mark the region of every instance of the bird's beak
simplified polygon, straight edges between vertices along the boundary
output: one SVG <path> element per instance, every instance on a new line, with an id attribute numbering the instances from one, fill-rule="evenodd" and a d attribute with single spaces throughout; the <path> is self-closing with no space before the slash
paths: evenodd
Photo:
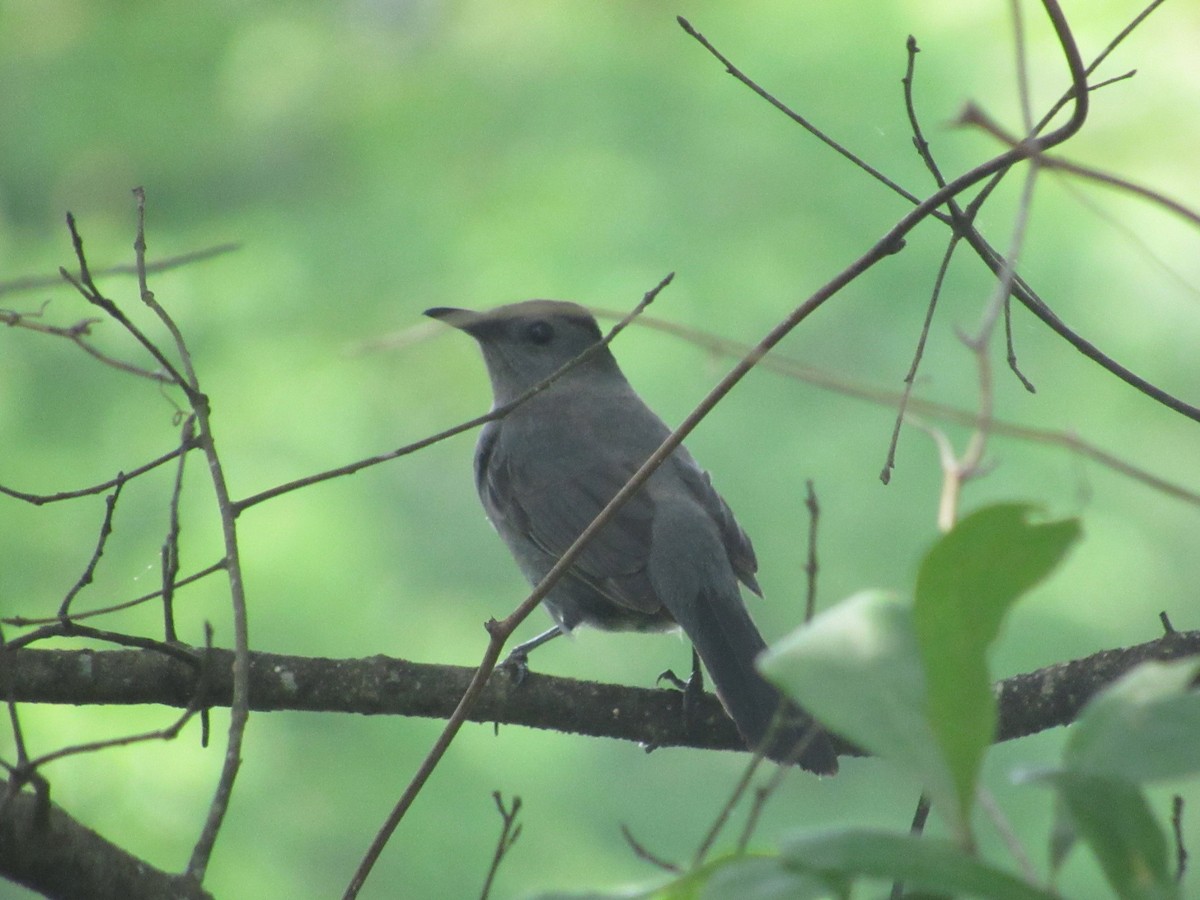
<path id="1" fill-rule="evenodd" d="M 437 307 L 426 310 L 423 314 L 450 326 L 466 332 L 474 335 L 474 328 L 484 321 L 485 317 L 479 313 L 465 309 L 446 307 Z"/>

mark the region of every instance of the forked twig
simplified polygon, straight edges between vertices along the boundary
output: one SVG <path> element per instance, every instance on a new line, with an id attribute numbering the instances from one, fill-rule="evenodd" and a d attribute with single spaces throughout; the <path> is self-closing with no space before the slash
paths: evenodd
<path id="1" fill-rule="evenodd" d="M 502 820 L 502 827 L 479 900 L 488 900 L 501 862 L 520 836 L 522 825 L 516 821 L 523 802 L 519 796 L 514 796 L 510 809 L 506 808 L 499 791 L 493 791 L 493 798 Z"/>
<path id="2" fill-rule="evenodd" d="M 1085 70 L 1058 4 L 1047 1 L 1044 5 L 1053 22 L 1071 73 L 1071 85 L 1034 129 L 1039 132 L 1067 103 L 1074 103 L 1070 122 L 1038 141 L 1041 150 L 1021 154 L 1003 161 L 987 176 L 993 176 L 965 212 L 954 200 L 962 191 L 952 191 L 944 199 L 949 213 L 936 208 L 924 213 L 952 227 L 972 248 L 993 273 L 998 275 L 1003 264 L 995 250 L 971 224 L 973 212 L 1013 164 L 1065 140 L 1078 129 L 1086 115 L 1086 96 L 1090 91 L 1085 79 L 1163 0 L 1154 0 L 1120 32 Z M 1127 384 L 1166 407 L 1200 423 L 1200 408 L 1176 397 L 1119 363 L 1066 325 L 1019 276 L 1014 279 L 1014 294 L 1021 303 L 1048 327 L 1078 351 Z M 740 82 L 842 154 L 850 156 L 804 118 L 748 77 L 684 19 L 682 26 Z M 875 174 L 876 170 L 864 164 L 862 168 L 911 203 L 918 204 L 916 196 L 886 178 Z M 915 51 L 915 41 L 910 40 L 910 54 Z M 946 187 L 944 181 L 939 181 L 939 187 Z"/>
<path id="3" fill-rule="evenodd" d="M 104 552 L 108 539 L 112 533 L 113 527 L 112 523 L 115 510 L 125 479 L 122 475 L 118 474 L 116 485 L 112 493 L 105 498 L 105 511 L 96 543 L 91 556 L 81 575 L 68 591 L 60 605 L 58 612 L 58 619 L 65 621 L 70 618 L 70 606 L 76 596 L 88 585 L 92 583 L 97 566 Z"/>

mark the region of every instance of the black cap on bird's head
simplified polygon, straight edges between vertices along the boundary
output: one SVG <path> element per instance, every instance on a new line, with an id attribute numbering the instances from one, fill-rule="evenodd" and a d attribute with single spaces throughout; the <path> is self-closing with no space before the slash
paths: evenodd
<path id="1" fill-rule="evenodd" d="M 426 310 L 424 314 L 471 335 L 480 345 L 492 384 L 496 402 L 502 404 L 518 396 L 600 342 L 602 335 L 594 317 L 583 307 L 574 303 L 550 300 L 531 300 L 479 312 L 457 308 L 439 307 Z M 593 373 L 611 371 L 623 379 L 608 349 L 603 347 L 590 356 L 584 367 Z"/>

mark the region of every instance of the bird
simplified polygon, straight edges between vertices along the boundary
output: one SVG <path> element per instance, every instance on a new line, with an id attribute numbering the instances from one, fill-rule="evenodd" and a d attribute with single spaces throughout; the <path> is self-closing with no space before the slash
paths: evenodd
<path id="1" fill-rule="evenodd" d="M 536 584 L 671 432 L 634 390 L 601 335 L 595 317 L 581 305 L 558 300 L 528 300 L 480 312 L 450 307 L 429 308 L 424 314 L 468 334 L 478 342 L 491 383 L 494 410 L 513 402 L 553 374 L 560 373 L 548 386 L 484 426 L 478 439 L 474 461 L 475 484 L 486 514 L 529 583 Z M 797 761 L 806 769 L 824 775 L 837 771 L 837 757 L 826 733 L 790 704 L 755 668 L 755 659 L 766 646 L 742 599 L 739 583 L 761 597 L 754 547 L 706 472 L 681 445 L 595 535 L 543 601 L 556 626 L 513 651 L 517 658 L 550 639 L 584 625 L 612 631 L 683 631 L 708 671 L 719 698 L 750 749 L 762 745 L 778 709 L 791 709 L 790 723 L 772 748 L 794 748 L 803 734 L 808 740 Z M 787 752 L 764 747 L 770 757 L 782 760 Z"/>

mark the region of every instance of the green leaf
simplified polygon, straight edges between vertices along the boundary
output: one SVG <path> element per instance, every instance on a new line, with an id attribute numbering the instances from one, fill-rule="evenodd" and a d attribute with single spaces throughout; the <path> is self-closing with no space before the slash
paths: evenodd
<path id="1" fill-rule="evenodd" d="M 916 777 L 940 814 L 951 816 L 951 825 L 960 834 L 964 824 L 955 817 L 959 808 L 954 785 L 926 716 L 925 676 L 918 656 L 909 608 L 891 595 L 865 591 L 824 612 L 770 648 L 759 661 L 762 672 L 833 731 L 872 753 L 895 762 Z"/>
<path id="2" fill-rule="evenodd" d="M 1061 867 L 1078 841 L 1078 834 L 1071 817 L 1061 797 L 1056 797 L 1055 806 L 1055 812 L 1048 844 L 1048 853 L 1051 871 L 1056 873 Z"/>
<path id="3" fill-rule="evenodd" d="M 712 871 L 699 894 L 699 900 L 815 900 L 836 896 L 819 876 L 786 867 L 778 856 L 741 856 L 722 863 Z"/>
<path id="4" fill-rule="evenodd" d="M 780 857 L 773 855 L 736 855 L 713 861 L 696 870 L 689 871 L 664 882 L 621 886 L 601 891 L 555 892 L 538 895 L 534 900 L 820 900 L 836 896 L 827 883 L 818 875 L 796 871 L 783 865 Z"/>
<path id="5" fill-rule="evenodd" d="M 996 900 L 1053 900 L 1054 895 L 1007 872 L 984 863 L 962 851 L 956 844 L 945 840 L 868 830 L 846 830 L 798 835 L 785 839 L 782 854 L 785 864 L 814 873 L 876 879 L 903 880 L 907 889 Z"/>
<path id="6" fill-rule="evenodd" d="M 1179 896 L 1177 886 L 1169 870 L 1168 843 L 1145 798 L 1136 785 L 1123 779 L 1073 772 L 1054 772 L 1042 777 L 1056 786 L 1059 797 L 1057 835 L 1069 833 L 1065 826 L 1068 821 L 1071 830 L 1088 845 L 1117 896 L 1125 900 L 1173 900 Z"/>
<path id="7" fill-rule="evenodd" d="M 980 509 L 962 520 L 933 546 L 924 559 L 918 573 L 913 614 L 914 632 L 927 679 L 928 716 L 956 788 L 959 821 L 968 823 L 982 760 L 995 735 L 997 712 L 987 665 L 987 652 L 999 633 L 1003 618 L 1015 601 L 1056 567 L 1081 531 L 1075 520 L 1041 524 L 1028 523 L 1031 507 L 1019 504 L 1003 504 Z"/>
<path id="8" fill-rule="evenodd" d="M 1064 752 L 1064 768 L 1070 771 L 1119 776 L 1138 782 L 1192 775 L 1200 771 L 1200 695 L 1190 687 L 1200 669 L 1200 660 L 1191 658 L 1172 662 L 1148 662 L 1138 666 L 1099 694 L 1087 705 L 1069 733 Z"/>
<path id="9" fill-rule="evenodd" d="M 673 900 L 690 900 L 695 896 L 694 892 L 689 894 L 677 894 L 663 893 L 663 888 L 634 885 L 602 890 L 583 889 L 577 892 L 565 891 L 551 891 L 533 895 L 530 900 L 656 900 L 663 897 L 669 897 Z"/>
<path id="10" fill-rule="evenodd" d="M 653 891 L 641 888 L 616 888 L 609 891 L 586 890 L 575 893 L 558 891 L 533 895 L 532 900 L 654 900 L 661 896 L 675 896 L 673 895 L 661 895 Z"/>

